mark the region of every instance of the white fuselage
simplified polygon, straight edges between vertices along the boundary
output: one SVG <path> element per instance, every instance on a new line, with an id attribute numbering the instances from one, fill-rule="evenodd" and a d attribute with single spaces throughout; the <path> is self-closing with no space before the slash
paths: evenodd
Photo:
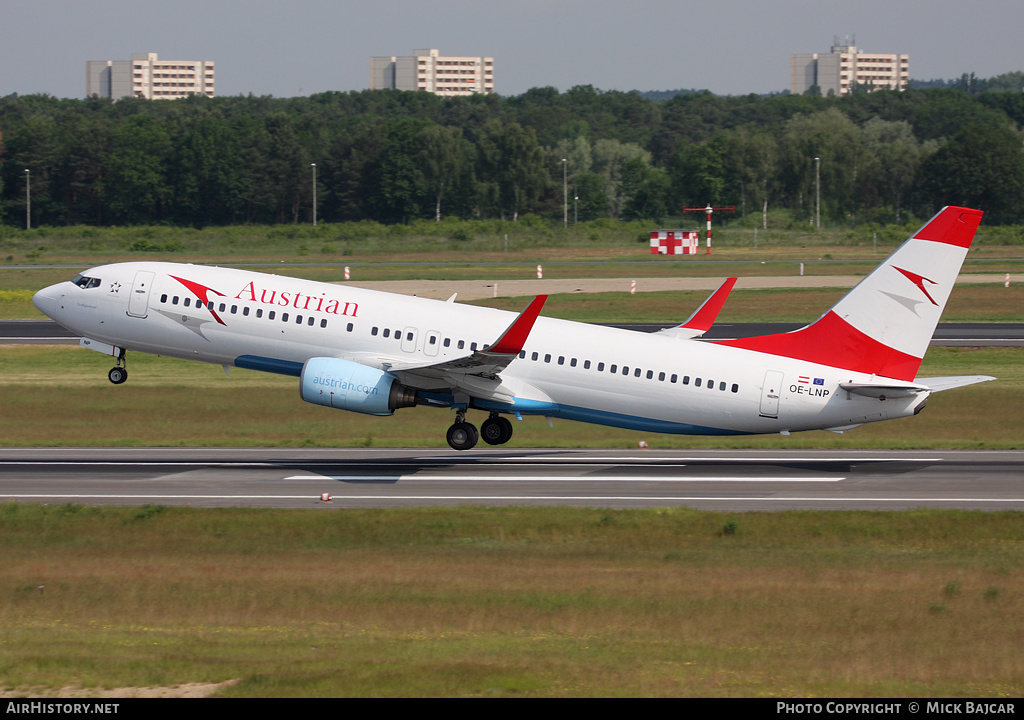
<path id="1" fill-rule="evenodd" d="M 134 262 L 95 267 L 83 274 L 100 282 L 91 288 L 65 282 L 40 291 L 36 305 L 64 326 L 86 338 L 123 349 L 298 376 L 309 358 L 333 356 L 385 371 L 399 363 L 424 364 L 456 359 L 495 341 L 517 316 L 511 312 L 234 269 L 158 262 Z M 922 406 L 927 394 L 881 400 L 845 392 L 838 383 L 871 383 L 872 376 L 815 363 L 711 343 L 540 317 L 525 342 L 522 353 L 499 374 L 503 396 L 468 393 L 468 406 L 499 413 L 544 415 L 654 432 L 696 434 L 769 433 L 824 428 L 839 428 L 912 414 Z M 440 381 L 425 379 L 418 388 L 460 404 L 460 395 Z"/>

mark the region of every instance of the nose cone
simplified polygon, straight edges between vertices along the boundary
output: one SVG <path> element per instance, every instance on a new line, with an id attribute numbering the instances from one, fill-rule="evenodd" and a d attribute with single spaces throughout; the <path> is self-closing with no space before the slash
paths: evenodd
<path id="1" fill-rule="evenodd" d="M 33 297 L 33 305 L 41 312 L 45 315 L 51 318 L 55 318 L 56 307 L 56 303 L 58 295 L 58 285 L 54 285 L 45 288 L 37 292 Z"/>

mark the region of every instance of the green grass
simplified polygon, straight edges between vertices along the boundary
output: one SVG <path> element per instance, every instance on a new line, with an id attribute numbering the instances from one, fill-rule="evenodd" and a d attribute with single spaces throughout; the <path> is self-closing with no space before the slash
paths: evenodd
<path id="1" fill-rule="evenodd" d="M 461 508 L 295 511 L 8 504 L 0 506 L 0 564 L 0 687 L 41 689 L 157 686 L 235 680 L 220 694 L 232 696 L 476 696 L 1018 697 L 1023 690 L 1024 554 L 1019 514 L 950 511 L 870 512 L 708 513 L 682 509 L 612 511 L 564 508 Z"/>
<path id="2" fill-rule="evenodd" d="M 129 382 L 113 387 L 105 377 L 112 362 L 99 354 L 73 346 L 0 346 L 0 389 L 5 403 L 0 418 L 0 444 L 8 446 L 314 446 L 441 447 L 452 413 L 424 407 L 400 410 L 392 417 L 379 418 L 304 404 L 297 395 L 297 379 L 236 369 L 226 378 L 221 367 L 132 353 Z M 643 439 L 653 448 L 811 448 L 1020 448 L 1024 442 L 1024 419 L 1018 409 L 1024 404 L 1024 367 L 1020 350 L 1007 348 L 932 348 L 926 356 L 920 375 L 931 376 L 987 374 L 999 380 L 932 395 L 925 411 L 915 417 L 867 425 L 841 436 L 821 431 L 782 436 L 702 437 L 660 435 L 557 420 L 552 429 L 542 417 L 516 422 L 511 447 L 635 447 Z M 470 412 L 470 419 L 478 423 L 483 414 Z"/>

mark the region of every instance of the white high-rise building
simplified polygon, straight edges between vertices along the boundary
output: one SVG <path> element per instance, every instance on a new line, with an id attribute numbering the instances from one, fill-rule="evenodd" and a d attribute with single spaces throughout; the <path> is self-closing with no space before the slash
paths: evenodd
<path id="1" fill-rule="evenodd" d="M 127 97 L 141 97 L 149 99 L 175 99 L 197 94 L 211 97 L 215 96 L 214 65 L 213 61 L 160 61 L 156 53 L 135 53 L 130 61 L 87 61 L 87 98 L 96 95 L 104 98 L 117 99 Z"/>
<path id="2" fill-rule="evenodd" d="M 871 54 L 858 51 L 854 40 L 847 36 L 842 43 L 837 36 L 829 53 L 791 54 L 791 94 L 803 94 L 813 86 L 819 86 L 822 96 L 843 96 L 849 94 L 855 86 L 869 91 L 883 89 L 903 91 L 909 87 L 909 54 Z"/>
<path id="3" fill-rule="evenodd" d="M 410 57 L 371 57 L 370 62 L 370 89 L 422 90 L 443 96 L 459 96 L 494 92 L 494 63 L 492 57 L 456 57 L 440 56 L 437 49 L 419 49 Z"/>

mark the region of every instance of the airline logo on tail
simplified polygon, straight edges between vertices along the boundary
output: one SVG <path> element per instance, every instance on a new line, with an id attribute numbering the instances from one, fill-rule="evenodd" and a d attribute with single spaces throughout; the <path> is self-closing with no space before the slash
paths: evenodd
<path id="1" fill-rule="evenodd" d="M 938 304 L 928 292 L 924 285 L 925 281 L 926 282 L 932 285 L 938 284 L 936 282 L 920 275 L 894 265 L 892 267 L 901 273 L 917 286 L 933 305 L 938 306 Z"/>

